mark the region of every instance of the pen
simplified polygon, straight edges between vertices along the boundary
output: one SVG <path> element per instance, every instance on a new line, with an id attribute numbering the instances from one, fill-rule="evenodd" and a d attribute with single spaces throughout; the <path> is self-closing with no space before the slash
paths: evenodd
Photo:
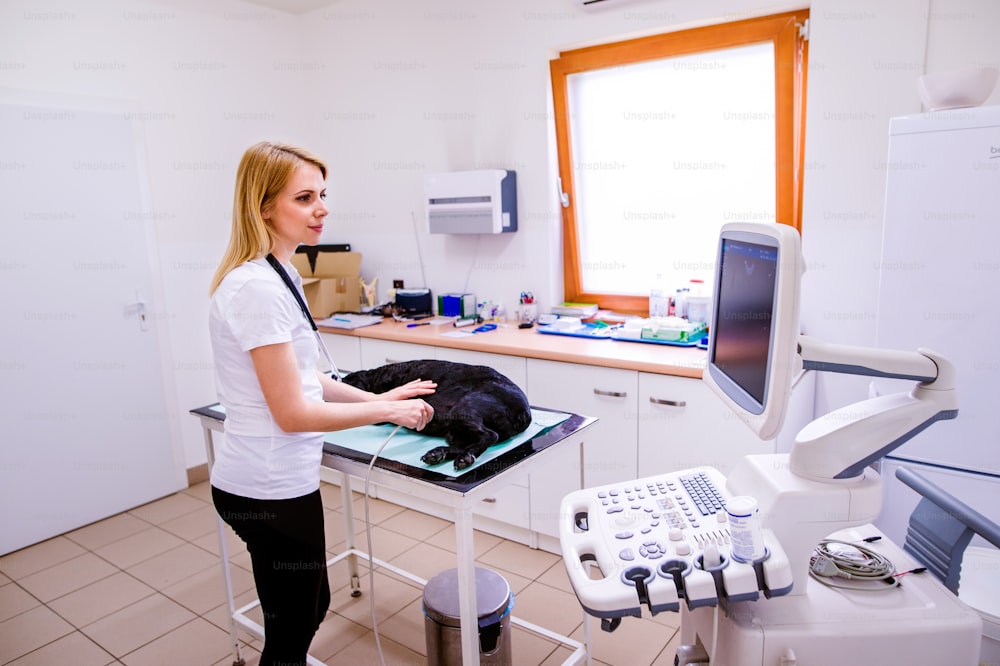
<path id="1" fill-rule="evenodd" d="M 351 320 L 346 318 L 336 317 L 334 317 L 334 321 L 345 322 L 350 322 Z"/>
<path id="2" fill-rule="evenodd" d="M 407 328 L 411 328 L 419 326 L 428 325 L 431 323 L 429 322 L 420 322 L 418 323 L 411 323 L 407 324 Z"/>

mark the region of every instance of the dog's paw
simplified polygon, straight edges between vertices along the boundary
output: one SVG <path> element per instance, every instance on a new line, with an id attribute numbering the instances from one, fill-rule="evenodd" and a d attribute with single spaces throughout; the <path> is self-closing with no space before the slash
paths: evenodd
<path id="1" fill-rule="evenodd" d="M 448 459 L 449 448 L 446 446 L 440 446 L 426 452 L 421 458 L 421 459 L 425 464 L 432 465 L 440 464 Z"/>
<path id="2" fill-rule="evenodd" d="M 465 452 L 455 458 L 454 467 L 457 470 L 465 469 L 475 463 L 477 457 L 470 452 Z"/>

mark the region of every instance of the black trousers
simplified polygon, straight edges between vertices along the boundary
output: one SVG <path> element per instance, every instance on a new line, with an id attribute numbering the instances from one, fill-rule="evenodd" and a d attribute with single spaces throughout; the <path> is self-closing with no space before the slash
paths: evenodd
<path id="1" fill-rule="evenodd" d="M 213 501 L 220 516 L 246 544 L 251 558 L 254 579 L 264 618 L 265 640 L 259 666 L 304 666 L 310 643 L 330 605 L 330 590 L 327 576 L 323 508 L 319 490 L 301 497 L 284 500 L 259 500 L 234 495 L 212 487 Z"/>

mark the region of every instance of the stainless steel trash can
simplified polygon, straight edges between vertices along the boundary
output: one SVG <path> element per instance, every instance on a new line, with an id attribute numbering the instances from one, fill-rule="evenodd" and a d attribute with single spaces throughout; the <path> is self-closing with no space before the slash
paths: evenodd
<path id="1" fill-rule="evenodd" d="M 423 610 L 425 617 L 425 632 L 428 666 L 462 666 L 462 651 L 457 569 L 449 569 L 436 575 L 427 582 L 423 594 Z M 511 643 L 510 614 L 514 605 L 514 595 L 507 581 L 500 574 L 485 568 L 475 568 L 477 610 L 479 629 L 480 665 L 485 666 L 510 666 L 512 662 Z"/>

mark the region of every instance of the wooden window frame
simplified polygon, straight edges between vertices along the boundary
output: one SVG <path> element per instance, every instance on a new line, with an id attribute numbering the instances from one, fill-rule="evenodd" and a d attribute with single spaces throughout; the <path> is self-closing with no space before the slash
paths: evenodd
<path id="1" fill-rule="evenodd" d="M 809 10 L 803 9 L 779 14 L 673 32 L 562 52 L 550 62 L 559 168 L 563 193 L 568 194 L 568 205 L 564 204 L 562 212 L 564 289 L 566 300 L 598 303 L 604 308 L 629 313 L 645 313 L 649 304 L 646 297 L 583 291 L 580 250 L 575 205 L 576 197 L 570 135 L 567 80 L 570 75 L 588 71 L 771 41 L 775 50 L 776 219 L 801 231 L 801 221 L 805 114 L 806 70 L 808 55 L 807 31 Z"/>

